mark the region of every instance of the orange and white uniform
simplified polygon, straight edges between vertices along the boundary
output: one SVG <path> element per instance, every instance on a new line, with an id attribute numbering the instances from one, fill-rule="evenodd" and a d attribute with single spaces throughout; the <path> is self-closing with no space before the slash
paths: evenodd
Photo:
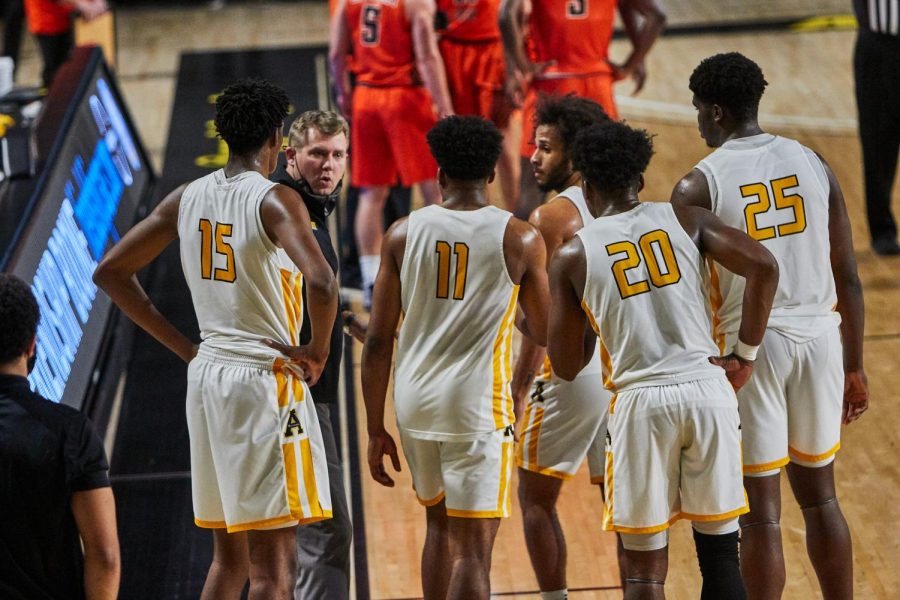
<path id="1" fill-rule="evenodd" d="M 181 262 L 199 323 L 202 341 L 196 358 L 189 364 L 186 409 L 190 439 L 193 501 L 196 525 L 209 528 L 227 528 L 229 532 L 290 526 L 331 518 L 331 506 L 324 446 L 310 391 L 305 383 L 275 351 L 261 343 L 266 337 L 296 346 L 302 323 L 302 275 L 284 251 L 270 241 L 260 221 L 260 204 L 274 184 L 256 172 L 244 172 L 228 179 L 221 169 L 191 183 L 183 192 L 178 220 Z"/>
<path id="2" fill-rule="evenodd" d="M 430 94 L 423 86 L 416 67 L 413 45 L 411 23 L 407 16 L 404 0 L 347 0 L 344 11 L 346 25 L 349 29 L 353 55 L 353 68 L 356 78 L 352 101 L 351 145 L 353 152 L 351 179 L 353 185 L 361 187 L 395 185 L 398 179 L 405 187 L 436 177 L 437 165 L 430 153 L 425 136 L 436 121 Z"/>
<path id="3" fill-rule="evenodd" d="M 812 468 L 829 465 L 840 446 L 844 374 L 836 289 L 830 261 L 829 208 L 830 185 L 822 162 L 814 152 L 794 140 L 768 134 L 729 140 L 696 166 L 708 179 L 712 211 L 727 224 L 743 230 L 763 244 L 778 261 L 780 276 L 766 331 L 750 380 L 738 393 L 744 438 L 744 470 L 749 476 L 772 474 L 789 461 Z M 745 284 L 744 279 L 710 262 L 711 295 L 716 339 L 725 354 L 736 344 Z"/>
<path id="4" fill-rule="evenodd" d="M 608 48 L 612 38 L 617 0 L 534 0 L 528 27 L 530 58 L 535 63 L 554 61 L 553 65 L 534 79 L 524 101 L 521 156 L 530 156 L 533 151 L 533 121 L 540 93 L 562 95 L 570 93 L 598 102 L 612 119 L 618 119 L 613 94 L 613 73 L 608 61 Z"/>
<path id="5" fill-rule="evenodd" d="M 553 371 L 549 358 L 545 358 L 541 372 L 534 381 L 524 415 L 524 429 L 521 433 L 517 451 L 517 465 L 522 469 L 566 480 L 573 477 L 587 456 L 591 483 L 602 483 L 604 475 L 604 458 L 608 408 L 612 393 L 605 388 L 598 343 L 593 356 L 572 382 L 558 378 Z M 581 186 L 570 186 L 556 197 L 572 203 L 578 211 L 583 224 L 588 224 L 594 220 L 588 209 Z"/>
<path id="6" fill-rule="evenodd" d="M 609 407 L 603 528 L 629 534 L 650 534 L 664 531 L 680 517 L 698 521 L 727 521 L 748 511 L 742 481 L 740 430 L 736 397 L 722 369 L 709 363 L 708 357 L 718 354 L 711 337 L 701 253 L 679 223 L 669 203 L 643 203 L 627 212 L 597 219 L 578 232 L 586 256 L 586 277 L 582 306 L 600 338 L 602 363 L 608 387 L 616 392 Z"/>
<path id="7" fill-rule="evenodd" d="M 511 214 L 491 205 L 474 211 L 455 211 L 435 205 L 412 212 L 409 218 L 406 246 L 400 273 L 402 305 L 405 317 L 400 329 L 394 379 L 394 397 L 400 436 L 419 501 L 428 506 L 446 499 L 447 515 L 463 517 L 505 517 L 509 515 L 509 486 L 513 459 L 513 403 L 511 393 L 511 345 L 519 287 L 510 278 L 503 249 L 503 240 Z"/>
<path id="8" fill-rule="evenodd" d="M 438 11 L 446 16 L 446 27 L 439 30 L 439 45 L 443 60 L 454 110 L 457 114 L 480 116 L 493 122 L 501 129 L 508 125 L 511 109 L 504 97 L 503 89 L 505 74 L 504 53 L 498 23 L 500 0 L 437 0 Z"/>

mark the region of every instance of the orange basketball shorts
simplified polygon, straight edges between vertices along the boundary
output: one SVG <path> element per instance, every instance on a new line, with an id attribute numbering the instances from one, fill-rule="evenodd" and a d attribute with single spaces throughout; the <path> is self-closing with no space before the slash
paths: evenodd
<path id="1" fill-rule="evenodd" d="M 410 186 L 419 182 L 437 178 L 437 165 L 430 152 L 425 135 L 436 122 L 430 95 L 424 87 L 372 87 L 359 85 L 355 88 L 352 101 L 351 148 L 352 153 L 351 176 L 352 185 L 360 187 L 396 185 L 398 178 L 403 186 Z"/>
<path id="2" fill-rule="evenodd" d="M 570 93 L 599 102 L 611 119 L 618 119 L 613 93 L 613 78 L 611 73 L 601 73 L 582 77 L 571 77 L 567 78 L 534 80 L 523 104 L 522 131 L 520 149 L 521 157 L 530 157 L 534 150 L 534 122 L 538 99 L 541 94 L 554 95 L 565 95 Z"/>
<path id="3" fill-rule="evenodd" d="M 505 100 L 503 91 L 505 68 L 502 44 L 499 39 L 482 42 L 462 42 L 443 38 L 440 42 L 440 50 L 444 61 L 448 84 L 455 113 L 462 115 L 476 115 L 492 121 L 500 129 L 507 127 L 513 107 Z"/>

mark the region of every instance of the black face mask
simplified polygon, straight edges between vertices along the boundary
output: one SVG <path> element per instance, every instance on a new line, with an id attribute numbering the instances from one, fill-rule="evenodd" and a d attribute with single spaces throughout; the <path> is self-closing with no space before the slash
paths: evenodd
<path id="1" fill-rule="evenodd" d="M 325 195 L 314 193 L 310 185 L 304 178 L 295 181 L 301 189 L 301 193 L 308 197 L 313 198 L 321 202 L 324 208 L 324 216 L 328 216 L 334 209 L 342 188 L 342 182 L 338 182 L 337 186 L 331 194 Z"/>
<path id="2" fill-rule="evenodd" d="M 35 367 L 37 358 L 37 351 L 36 348 L 34 354 L 27 359 L 27 371 L 30 376 Z"/>

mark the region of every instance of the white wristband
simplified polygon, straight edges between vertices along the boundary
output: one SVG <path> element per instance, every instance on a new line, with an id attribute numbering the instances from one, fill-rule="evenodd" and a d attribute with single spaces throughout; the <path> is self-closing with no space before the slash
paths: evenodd
<path id="1" fill-rule="evenodd" d="M 759 347 L 759 345 L 753 346 L 746 344 L 739 339 L 738 339 L 733 351 L 734 354 L 747 361 L 751 362 L 755 361 Z"/>

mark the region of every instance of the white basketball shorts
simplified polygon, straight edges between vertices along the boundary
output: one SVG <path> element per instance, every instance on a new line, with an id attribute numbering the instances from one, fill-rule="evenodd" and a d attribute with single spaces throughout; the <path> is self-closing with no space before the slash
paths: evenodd
<path id="1" fill-rule="evenodd" d="M 629 534 L 655 533 L 666 529 L 677 520 L 712 521 L 731 519 L 748 511 L 741 470 L 741 438 L 736 396 L 724 374 L 712 378 L 662 386 L 635 387 L 619 392 L 611 403 L 608 430 L 603 528 Z"/>
<path id="2" fill-rule="evenodd" d="M 413 437 L 401 428 L 400 437 L 404 454 L 408 462 L 415 492 L 420 503 L 425 506 L 433 506 L 445 499 L 446 514 L 451 517 L 476 518 L 488 518 L 509 517 L 511 512 L 510 481 L 512 472 L 514 445 L 513 427 L 509 426 L 480 436 L 473 441 L 458 442 L 426 440 Z"/>
<path id="3" fill-rule="evenodd" d="M 189 364 L 186 409 L 190 440 L 193 502 L 196 525 L 206 528 L 227 528 L 229 533 L 246 530 L 269 529 L 316 522 L 331 517 L 331 504 L 324 447 L 311 395 L 305 382 L 279 359 L 263 361 L 224 351 L 207 349 L 202 344 L 198 356 Z"/>
<path id="4" fill-rule="evenodd" d="M 595 483 L 602 483 L 606 428 L 609 404 L 612 394 L 603 387 L 603 377 L 601 373 L 589 373 L 584 375 L 580 374 L 571 382 L 553 376 L 549 379 L 538 379 L 533 383 L 530 398 L 525 410 L 523 432 L 520 436 L 517 453 L 517 464 L 521 469 L 563 479 L 573 478 L 584 459 L 588 457 L 591 481 Z"/>

